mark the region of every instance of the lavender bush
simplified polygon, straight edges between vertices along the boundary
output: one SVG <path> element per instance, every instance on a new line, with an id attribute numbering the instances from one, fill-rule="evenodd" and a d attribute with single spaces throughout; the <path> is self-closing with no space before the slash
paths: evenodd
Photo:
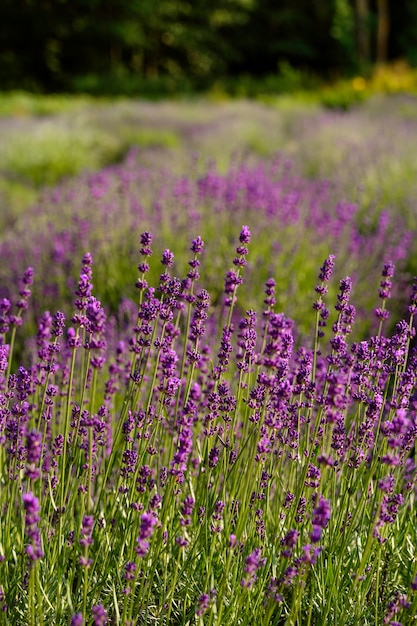
<path id="1" fill-rule="evenodd" d="M 18 279 L 26 265 L 36 267 L 43 280 L 35 287 L 34 312 L 38 317 L 44 309 L 54 307 L 57 299 L 68 315 L 77 280 L 78 262 L 87 248 L 93 252 L 96 263 L 97 296 L 117 314 L 122 299 L 135 299 L 136 234 L 141 227 L 158 234 L 154 245 L 161 253 L 164 246 L 179 249 L 179 272 L 187 272 L 183 253 L 197 228 L 208 244 L 209 254 L 201 276 L 215 304 L 222 299 L 218 277 L 226 264 L 234 234 L 242 223 L 251 223 L 254 237 L 249 267 L 250 279 L 243 287 L 239 307 L 239 315 L 249 308 L 256 308 L 259 296 L 259 286 L 271 276 L 279 277 L 278 305 L 294 318 L 300 331 L 308 334 L 314 320 L 304 312 L 304 300 L 321 260 L 331 252 L 337 254 L 340 266 L 354 278 L 356 305 L 364 310 L 370 307 L 368 281 L 377 281 L 379 269 L 387 256 L 397 264 L 400 284 L 413 239 L 404 222 L 386 212 L 375 217 L 371 227 L 358 218 L 360 210 L 356 204 L 339 199 L 330 182 L 305 180 L 281 154 L 270 160 L 237 157 L 225 172 L 221 172 L 215 163 L 205 163 L 196 157 L 186 174 L 179 174 L 166 167 L 141 166 L 141 153 L 133 150 L 123 163 L 64 183 L 50 190 L 45 190 L 38 204 L 26 211 L 23 219 L 0 238 L 0 255 L 9 261 L 0 268 L 2 286 L 0 296 L 15 298 Z M 151 283 L 158 280 L 157 269 L 151 269 Z M 362 317 L 357 330 L 363 333 L 366 319 Z M 336 289 L 332 289 L 332 297 L 336 297 Z"/>
<path id="2" fill-rule="evenodd" d="M 357 343 L 351 340 L 355 319 L 351 277 L 342 278 L 334 303 L 328 299 L 336 258 L 327 256 L 321 266 L 316 286 L 304 308 L 315 313 L 313 340 L 298 342 L 296 324 L 276 308 L 276 281 L 267 279 L 262 306 L 235 319 L 252 243 L 249 227 L 242 227 L 231 269 L 226 272 L 221 306 L 212 306 L 209 292 L 199 286 L 204 248 L 202 237 L 193 238 L 186 277 L 176 278 L 174 253 L 165 248 L 157 282 L 150 283 L 153 243 L 150 232 L 141 235 L 136 315 L 128 336 L 117 339 L 108 325 L 102 303 L 94 296 L 92 256 L 85 253 L 75 292 L 74 312 L 68 320 L 60 311 L 42 313 L 32 342 L 36 347 L 33 362 L 15 362 L 15 335 L 27 315 L 34 278 L 31 267 L 24 273 L 16 302 L 1 300 L 0 495 L 2 522 L 0 529 L 0 622 L 7 624 L 241 624 L 307 625 L 410 624 L 417 618 L 416 527 L 413 514 L 416 491 L 416 352 L 412 349 L 417 298 L 417 278 L 411 287 L 407 315 L 389 336 L 386 331 L 395 264 L 387 260 L 383 266 L 373 315 L 377 324 L 376 333 Z"/>
<path id="3" fill-rule="evenodd" d="M 189 166 L 189 154 L 196 152 L 216 161 L 221 171 L 229 167 L 231 157 L 236 150 L 268 158 L 278 150 L 295 162 L 298 173 L 305 177 L 330 178 L 338 188 L 338 197 L 345 197 L 361 205 L 366 212 L 388 207 L 414 221 L 416 165 L 414 155 L 414 138 L 416 130 L 415 96 L 403 94 L 387 97 L 377 96 L 347 112 L 327 111 L 317 105 L 289 97 L 269 98 L 268 103 L 240 100 L 213 101 L 208 98 L 154 103 L 120 100 L 110 102 L 81 98 L 66 98 L 64 102 L 44 97 L 33 99 L 18 97 L 12 105 L 6 94 L 0 94 L 0 133 L 3 139 L 0 151 L 0 198 L 3 206 L 0 215 L 0 225 L 14 220 L 17 214 L 26 208 L 30 198 L 36 199 L 33 183 L 50 183 L 65 175 L 80 173 L 86 168 L 95 169 L 122 157 L 130 146 L 140 146 L 141 152 L 140 163 L 154 167 L 163 166 L 180 174 Z"/>

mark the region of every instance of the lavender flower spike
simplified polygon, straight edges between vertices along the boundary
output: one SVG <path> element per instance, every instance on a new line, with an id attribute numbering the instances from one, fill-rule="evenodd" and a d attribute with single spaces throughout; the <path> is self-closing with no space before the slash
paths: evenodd
<path id="1" fill-rule="evenodd" d="M 141 520 L 140 533 L 137 542 L 136 553 L 141 557 L 145 556 L 147 552 L 149 547 L 149 542 L 146 540 L 154 533 L 154 528 L 158 522 L 158 518 L 154 514 L 150 513 L 145 513 L 141 516 Z"/>
<path id="2" fill-rule="evenodd" d="M 242 227 L 239 239 L 242 244 L 246 244 L 250 243 L 251 237 L 251 233 L 249 227 L 246 225 L 242 226 Z"/>
<path id="3" fill-rule="evenodd" d="M 40 532 L 38 528 L 38 523 L 40 519 L 39 515 L 40 509 L 38 498 L 30 492 L 23 494 L 22 499 L 25 512 L 25 527 L 26 535 L 29 540 L 29 543 L 26 547 L 26 552 L 31 561 L 37 561 L 43 557 L 43 551 L 42 549 Z"/>
<path id="4" fill-rule="evenodd" d="M 103 606 L 99 604 L 92 607 L 93 620 L 94 626 L 105 626 L 108 622 L 107 613 Z"/>

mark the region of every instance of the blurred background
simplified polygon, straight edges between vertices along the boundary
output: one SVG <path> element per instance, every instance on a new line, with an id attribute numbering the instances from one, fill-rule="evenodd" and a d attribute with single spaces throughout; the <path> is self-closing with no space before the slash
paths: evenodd
<path id="1" fill-rule="evenodd" d="M 372 67 L 399 59 L 409 67 L 417 64 L 417 2 L 412 0 L 93 0 L 0 0 L 0 89 L 21 89 L 39 92 L 78 92 L 102 94 L 149 95 L 166 95 L 216 89 L 239 95 L 248 95 L 257 90 L 276 92 L 317 87 L 320 82 L 360 75 L 366 77 Z"/>

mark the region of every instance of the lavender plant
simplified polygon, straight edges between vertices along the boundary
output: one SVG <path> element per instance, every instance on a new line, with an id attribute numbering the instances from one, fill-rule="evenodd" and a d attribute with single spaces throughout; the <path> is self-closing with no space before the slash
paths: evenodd
<path id="1" fill-rule="evenodd" d="M 356 311 L 351 301 L 352 279 L 342 278 L 335 303 L 328 299 L 336 258 L 326 257 L 310 302 L 315 318 L 313 341 L 298 346 L 295 322 L 276 310 L 275 279 L 266 280 L 263 303 L 258 311 L 250 309 L 236 322 L 237 304 L 252 245 L 250 228 L 242 227 L 231 269 L 225 273 L 223 305 L 213 307 L 208 290 L 199 287 L 203 238 L 193 239 L 186 277 L 175 277 L 175 256 L 168 248 L 162 254 L 159 280 L 153 285 L 149 280 L 154 240 L 148 231 L 141 234 L 136 314 L 128 339 L 114 337 L 101 303 L 94 295 L 92 255 L 84 255 L 72 315 L 67 321 L 60 311 L 41 315 L 35 337 L 36 356 L 31 363 L 17 362 L 13 352 L 15 334 L 26 317 L 34 271 L 25 271 L 18 302 L 2 301 L 0 324 L 0 510 L 0 623 L 9 624 L 200 624 L 343 625 L 410 624 L 417 618 L 416 526 L 413 519 L 416 493 L 416 354 L 413 348 L 414 319 L 417 309 L 417 278 L 412 285 L 407 314 L 390 336 L 386 332 L 394 266 L 389 260 L 383 267 L 375 310 L 375 334 L 357 343 L 351 340 Z"/>
<path id="2" fill-rule="evenodd" d="M 0 238 L 0 254 L 9 261 L 0 268 L 2 283 L 0 295 L 9 299 L 15 296 L 19 276 L 27 265 L 34 266 L 43 278 L 35 287 L 33 311 L 36 317 L 59 301 L 64 312 L 70 316 L 72 295 L 76 287 L 79 259 L 86 249 L 91 250 L 96 261 L 96 296 L 117 313 L 122 299 L 134 300 L 135 267 L 137 263 L 135 234 L 140 227 L 156 233 L 155 247 L 162 253 L 163 246 L 185 250 L 197 227 L 209 246 L 208 258 L 201 270 L 203 280 L 215 303 L 220 302 L 223 294 L 217 277 L 227 263 L 231 243 L 241 223 L 251 223 L 254 237 L 249 265 L 250 279 L 243 285 L 238 306 L 238 317 L 247 309 L 257 307 L 258 285 L 279 272 L 281 289 L 277 295 L 278 303 L 297 323 L 298 329 L 307 335 L 314 320 L 304 312 L 304 300 L 321 260 L 331 252 L 337 254 L 340 263 L 354 280 L 356 306 L 365 309 L 370 306 L 367 280 L 378 281 L 378 272 L 385 258 L 391 258 L 400 271 L 399 284 L 403 283 L 403 271 L 413 243 L 411 232 L 399 218 L 393 220 L 387 212 L 376 218 L 374 228 L 368 229 L 358 217 L 359 207 L 335 196 L 330 184 L 323 181 L 309 181 L 298 176 L 291 164 L 281 156 L 269 161 L 236 158 L 223 174 L 216 165 L 194 161 L 186 176 L 164 168 L 140 165 L 140 153 L 132 151 L 123 163 L 64 183 L 44 193 L 40 202 L 25 213 L 24 219 Z M 185 273 L 186 267 L 182 251 L 178 259 L 178 272 Z M 368 330 L 362 316 L 357 326 L 358 336 Z M 158 281 L 158 268 L 150 267 L 150 281 Z M 336 289 L 331 286 L 332 298 L 336 297 Z"/>

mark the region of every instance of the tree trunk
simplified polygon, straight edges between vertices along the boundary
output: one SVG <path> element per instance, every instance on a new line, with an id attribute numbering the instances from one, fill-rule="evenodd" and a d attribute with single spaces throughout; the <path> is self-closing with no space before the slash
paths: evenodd
<path id="1" fill-rule="evenodd" d="M 357 35 L 356 42 L 357 40 L 357 52 L 360 63 L 370 63 L 370 52 L 371 48 L 370 41 L 369 18 L 369 0 L 356 0 L 356 13 Z"/>
<path id="2" fill-rule="evenodd" d="M 379 63 L 385 63 L 388 58 L 388 40 L 390 23 L 389 14 L 389 0 L 378 0 L 377 4 L 378 14 L 377 39 L 376 62 Z"/>

